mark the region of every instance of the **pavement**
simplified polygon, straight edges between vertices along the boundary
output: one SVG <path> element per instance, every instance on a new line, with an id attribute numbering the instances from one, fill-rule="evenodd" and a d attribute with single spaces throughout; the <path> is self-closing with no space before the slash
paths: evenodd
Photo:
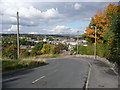
<path id="1" fill-rule="evenodd" d="M 47 65 L 35 68 L 11 74 L 3 75 L 3 84 L 2 82 L 3 88 L 83 88 L 86 80 L 87 74 L 89 69 L 89 65 L 86 62 L 82 61 L 78 58 L 74 58 L 66 57 L 68 58 L 64 58 L 54 59 L 48 60 L 49 64 Z"/>
<path id="2" fill-rule="evenodd" d="M 91 59 L 85 58 L 82 60 L 88 61 L 91 65 L 91 70 L 89 78 L 90 77 L 89 79 L 88 88 L 115 88 L 113 89 L 117 88 L 116 89 L 118 88 L 118 83 L 119 85 L 118 80 L 118 76 L 113 70 L 111 66 L 105 63 L 98 60 Z"/>
<path id="3" fill-rule="evenodd" d="M 25 70 L 15 73 L 3 75 L 3 80 L 2 84 L 3 88 L 82 88 L 86 87 L 86 82 L 88 82 L 88 84 L 87 88 L 118 88 L 118 77 L 111 68 L 110 66 L 98 60 L 90 59 L 86 58 L 74 57 L 66 57 L 62 58 L 63 57 L 59 58 L 53 59 L 48 59 L 49 64 L 47 65 L 31 69 Z M 91 68 L 89 65 L 90 62 Z M 90 74 L 89 72 L 90 69 Z"/>

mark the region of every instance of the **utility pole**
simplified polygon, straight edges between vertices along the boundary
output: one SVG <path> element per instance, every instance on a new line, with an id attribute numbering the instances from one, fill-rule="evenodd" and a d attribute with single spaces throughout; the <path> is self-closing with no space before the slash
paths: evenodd
<path id="1" fill-rule="evenodd" d="M 19 12 L 17 12 L 17 58 L 19 61 L 20 57 L 20 51 L 19 38 Z"/>
<path id="2" fill-rule="evenodd" d="M 77 38 L 77 55 L 78 53 L 78 39 L 79 31 L 77 31 L 77 35 L 78 33 Z"/>

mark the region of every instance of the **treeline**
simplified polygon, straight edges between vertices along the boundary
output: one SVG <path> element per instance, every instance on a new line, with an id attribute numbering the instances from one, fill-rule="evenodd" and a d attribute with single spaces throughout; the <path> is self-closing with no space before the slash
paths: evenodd
<path id="1" fill-rule="evenodd" d="M 88 47 L 92 45 L 94 45 L 95 41 L 95 28 L 90 26 L 95 26 L 97 27 L 96 31 L 97 37 L 96 36 L 97 42 L 97 55 L 101 57 L 104 57 L 111 61 L 119 64 L 120 66 L 120 6 L 118 5 L 113 4 L 109 4 L 106 9 L 102 12 L 100 12 L 94 15 L 91 19 L 91 21 L 89 25 L 86 30 L 86 33 L 84 34 L 83 35 L 88 42 L 89 42 L 89 46 Z M 91 54 L 93 54 L 93 51 L 91 50 L 92 49 L 94 48 L 92 48 L 90 49 L 88 50 L 92 51 Z M 85 48 L 87 47 L 82 47 L 82 49 Z M 81 51 L 78 52 L 81 53 Z"/>

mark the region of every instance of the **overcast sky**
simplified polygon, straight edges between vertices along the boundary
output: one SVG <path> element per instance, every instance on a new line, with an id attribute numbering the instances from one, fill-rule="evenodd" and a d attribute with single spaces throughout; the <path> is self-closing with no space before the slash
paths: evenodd
<path id="1" fill-rule="evenodd" d="M 110 3 L 114 3 L 112 2 L 38 2 L 34 1 L 30 2 L 22 2 L 21 0 L 18 2 L 12 2 L 15 0 L 11 0 L 11 2 L 5 1 L 7 0 L 2 0 L 0 7 L 0 16 L 2 20 L 2 21 L 0 24 L 2 31 L 2 33 L 15 33 L 17 32 L 16 27 L 16 15 L 17 11 L 19 12 L 20 20 L 20 33 L 35 34 L 77 34 L 78 29 L 80 32 L 80 34 L 85 32 L 86 25 L 87 26 L 88 26 L 90 22 L 90 18 L 99 11 L 105 9 L 105 7 Z M 98 1 L 103 1 L 101 0 L 100 0 Z"/>

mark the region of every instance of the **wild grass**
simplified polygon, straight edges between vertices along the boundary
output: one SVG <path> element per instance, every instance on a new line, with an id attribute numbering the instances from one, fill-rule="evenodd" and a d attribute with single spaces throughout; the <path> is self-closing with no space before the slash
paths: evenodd
<path id="1" fill-rule="evenodd" d="M 60 55 L 56 54 L 55 55 L 45 56 L 41 57 L 44 58 L 56 58 Z"/>
<path id="2" fill-rule="evenodd" d="M 25 68 L 30 68 L 38 66 L 41 66 L 47 64 L 47 62 L 42 60 L 38 61 L 34 60 L 2 60 L 2 72 L 14 71 L 19 70 Z"/>

